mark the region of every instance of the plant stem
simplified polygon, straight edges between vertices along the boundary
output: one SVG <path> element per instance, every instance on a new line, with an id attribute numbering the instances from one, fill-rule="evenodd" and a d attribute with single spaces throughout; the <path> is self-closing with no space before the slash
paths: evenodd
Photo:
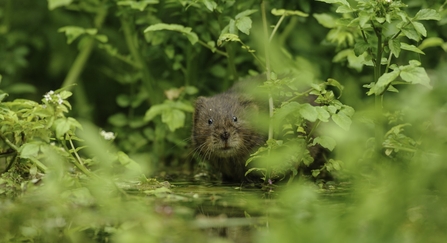
<path id="1" fill-rule="evenodd" d="M 142 77 L 142 82 L 143 86 L 148 94 L 149 103 L 153 104 L 157 104 L 161 103 L 162 99 L 163 92 L 159 88 L 155 80 L 151 75 L 143 58 L 140 53 L 138 45 L 138 39 L 134 31 L 135 27 L 133 25 L 131 21 L 131 17 L 125 14 L 123 14 L 120 19 L 126 43 L 130 53 L 136 64 L 139 71 L 141 71 Z"/>
<path id="2" fill-rule="evenodd" d="M 382 128 L 383 123 L 382 114 L 383 114 L 382 107 L 382 98 L 383 94 L 376 94 L 375 97 L 375 136 L 376 150 L 379 151 L 381 150 L 383 137 L 383 126 Z M 381 65 L 381 61 L 383 52 L 382 37 L 382 32 L 380 28 L 377 28 L 373 25 L 377 38 L 377 45 L 376 62 L 374 70 L 374 82 L 377 83 L 379 78 L 382 74 Z"/>
<path id="3" fill-rule="evenodd" d="M 38 160 L 34 158 L 30 157 L 28 159 L 35 164 L 38 169 L 42 172 L 45 173 L 47 169 L 47 167 Z M 19 148 L 14 144 L 7 138 L 2 136 L 0 136 L 1 139 L 11 148 L 16 152 L 19 154 Z"/>
<path id="4" fill-rule="evenodd" d="M 198 43 L 205 47 L 209 49 L 213 52 L 215 52 L 226 57 L 228 57 L 228 54 L 222 51 L 212 47 L 206 43 L 200 40 L 198 40 Z"/>
<path id="5" fill-rule="evenodd" d="M 80 52 L 76 58 L 67 75 L 61 87 L 66 87 L 68 91 L 73 88 L 73 84 L 77 81 L 81 73 L 82 73 L 95 44 L 95 39 L 91 36 L 86 42 L 83 47 L 83 48 Z M 95 18 L 95 28 L 99 29 L 102 25 L 107 15 L 107 8 L 103 7 L 104 8 L 99 8 L 98 12 Z"/>
<path id="6" fill-rule="evenodd" d="M 270 58 L 269 49 L 270 40 L 269 42 L 268 27 L 266 14 L 265 5 L 266 5 L 265 1 L 262 1 L 261 6 L 262 19 L 263 23 L 264 40 L 265 62 L 267 80 L 271 79 L 270 74 L 271 76 Z M 273 99 L 271 94 L 269 91 L 269 113 L 270 121 L 268 135 L 268 139 L 272 139 L 273 137 L 273 125 L 271 120 L 272 120 L 274 108 Z"/>

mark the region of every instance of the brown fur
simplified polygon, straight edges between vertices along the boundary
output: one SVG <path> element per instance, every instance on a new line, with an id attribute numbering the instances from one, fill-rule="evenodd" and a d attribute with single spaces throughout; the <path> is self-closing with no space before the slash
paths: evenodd
<path id="1" fill-rule="evenodd" d="M 195 151 L 203 158 L 210 162 L 212 166 L 222 173 L 222 179 L 225 181 L 244 181 L 246 169 L 245 163 L 250 154 L 265 142 L 265 137 L 261 135 L 250 125 L 253 118 L 249 114 L 254 114 L 258 109 L 257 105 L 251 100 L 244 97 L 240 94 L 231 90 L 211 97 L 199 97 L 196 102 L 193 121 L 192 140 Z"/>

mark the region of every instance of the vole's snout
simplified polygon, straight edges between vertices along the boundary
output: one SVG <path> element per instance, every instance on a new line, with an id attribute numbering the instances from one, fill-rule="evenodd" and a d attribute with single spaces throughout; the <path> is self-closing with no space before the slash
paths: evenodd
<path id="1" fill-rule="evenodd" d="M 230 136 L 230 134 L 226 131 L 224 131 L 224 132 L 220 134 L 220 138 L 224 141 L 227 141 Z"/>

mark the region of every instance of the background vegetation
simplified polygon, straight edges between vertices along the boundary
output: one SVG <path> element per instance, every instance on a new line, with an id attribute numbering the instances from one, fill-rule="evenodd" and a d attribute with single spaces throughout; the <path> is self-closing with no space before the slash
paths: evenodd
<path id="1" fill-rule="evenodd" d="M 213 227 L 247 225 L 252 229 L 229 241 L 284 242 L 301 240 L 311 242 L 334 241 L 365 241 L 442 242 L 446 241 L 446 157 L 446 54 L 447 2 L 442 0 L 424 1 L 356 1 L 334 0 L 310 1 L 200 1 L 54 0 L 42 1 L 4 0 L 0 3 L 0 169 L 0 236 L 2 242 L 60 242 L 139 242 L 143 238 L 149 242 L 222 241 L 206 232 Z M 227 89 L 240 77 L 267 72 L 267 88 L 287 87 L 292 101 L 277 109 L 276 113 L 292 121 L 281 132 L 294 136 L 291 144 L 301 141 L 297 134 L 305 119 L 320 124 L 320 139 L 314 142 L 333 150 L 325 170 L 339 170 L 348 190 L 337 184 L 326 186 L 325 194 L 312 184 L 301 180 L 276 193 L 230 194 L 242 211 L 239 220 L 214 224 L 213 213 L 203 212 L 210 220 L 198 217 L 194 207 L 210 200 L 215 205 L 228 205 L 231 199 L 219 198 L 213 193 L 196 193 L 201 187 L 185 192 L 149 178 L 162 169 L 187 165 L 190 158 L 189 138 L 193 100 L 199 95 L 211 95 Z M 292 103 L 294 98 L 304 95 L 291 81 L 309 84 L 308 93 L 317 94 L 325 108 L 317 109 Z M 114 136 L 103 139 L 98 128 L 114 132 Z M 274 149 L 283 144 L 271 139 L 265 149 Z M 295 80 L 276 78 L 280 73 L 293 73 Z"/>

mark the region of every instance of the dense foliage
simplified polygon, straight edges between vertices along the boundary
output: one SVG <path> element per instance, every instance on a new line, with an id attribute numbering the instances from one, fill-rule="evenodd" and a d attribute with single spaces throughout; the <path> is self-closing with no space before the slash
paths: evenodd
<path id="1" fill-rule="evenodd" d="M 249 242 L 295 242 L 297 238 L 311 242 L 334 241 L 386 241 L 443 242 L 447 239 L 445 217 L 446 151 L 446 56 L 447 1 L 341 0 L 302 1 L 166 0 L 59 0 L 37 1 L 3 0 L 0 7 L 0 242 L 140 242 L 142 238 L 150 242 L 221 241 L 207 233 L 214 227 L 251 226 Z M 149 179 L 164 170 L 188 168 L 192 160 L 189 137 L 194 100 L 198 95 L 211 95 L 227 89 L 237 80 L 265 73 L 258 86 L 269 111 L 264 128 L 269 139 L 246 163 L 257 163 L 249 172 L 261 171 L 267 191 L 246 198 L 246 194 L 235 194 L 242 210 L 237 221 L 216 221 L 200 218 L 187 204 L 196 206 L 207 200 L 214 205 L 228 206 L 229 201 L 211 193 L 184 192 L 166 182 Z M 311 168 L 311 177 L 319 178 L 329 172 L 337 173 L 335 182 L 301 180 L 298 167 Z M 318 167 L 313 166 L 312 149 L 316 145 L 331 151 Z M 283 179 L 290 174 L 288 187 L 272 185 L 272 181 Z M 326 196 L 331 192 L 347 192 L 337 197 Z M 310 96 L 315 97 L 314 106 L 307 103 Z M 238 237 L 233 241 L 246 241 L 246 237 Z"/>

